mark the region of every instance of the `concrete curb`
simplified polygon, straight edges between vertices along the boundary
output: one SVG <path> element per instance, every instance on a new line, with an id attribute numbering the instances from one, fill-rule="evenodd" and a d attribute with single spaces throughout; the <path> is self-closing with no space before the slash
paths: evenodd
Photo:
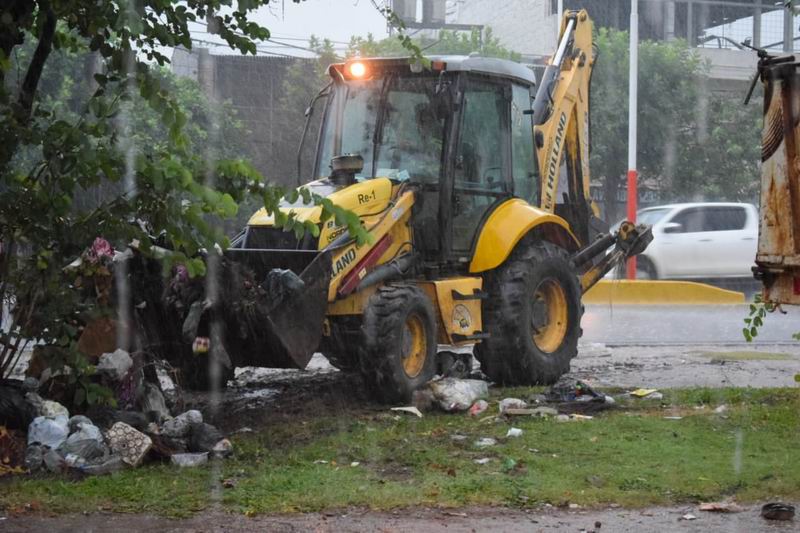
<path id="1" fill-rule="evenodd" d="M 702 283 L 683 281 L 618 280 L 602 280 L 583 296 L 583 303 L 588 304 L 604 304 L 613 303 L 625 305 L 724 305 L 745 304 L 745 293 L 723 289 Z"/>

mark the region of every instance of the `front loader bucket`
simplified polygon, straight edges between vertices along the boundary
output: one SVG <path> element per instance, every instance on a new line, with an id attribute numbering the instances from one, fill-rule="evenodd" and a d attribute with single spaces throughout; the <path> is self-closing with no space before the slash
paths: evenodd
<path id="1" fill-rule="evenodd" d="M 236 364 L 278 368 L 305 368 L 319 345 L 328 304 L 327 299 L 331 273 L 331 256 L 329 252 L 313 252 L 290 250 L 258 250 L 234 249 L 225 253 L 228 259 L 245 264 L 253 270 L 259 280 L 264 280 L 271 271 L 279 268 L 291 270 L 298 274 L 303 287 L 288 290 L 280 298 L 274 297 L 249 308 L 244 308 L 234 302 L 225 302 L 223 314 L 227 332 L 225 346 Z"/>

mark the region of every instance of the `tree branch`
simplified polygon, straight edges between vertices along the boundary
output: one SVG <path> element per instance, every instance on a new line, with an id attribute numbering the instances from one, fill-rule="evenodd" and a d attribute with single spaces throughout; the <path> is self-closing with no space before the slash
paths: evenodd
<path id="1" fill-rule="evenodd" d="M 36 49 L 28 68 L 17 100 L 21 109 L 21 115 L 17 118 L 21 122 L 27 121 L 31 113 L 35 96 L 46 61 L 51 51 L 56 27 L 56 16 L 48 0 L 39 0 L 40 13 L 44 13 L 44 20 Z"/>

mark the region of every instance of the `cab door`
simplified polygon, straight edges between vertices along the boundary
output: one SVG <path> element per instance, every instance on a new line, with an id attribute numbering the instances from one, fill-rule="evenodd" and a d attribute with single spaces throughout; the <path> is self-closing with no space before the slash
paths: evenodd
<path id="1" fill-rule="evenodd" d="M 454 153 L 451 211 L 452 220 L 451 239 L 451 250 L 459 262 L 469 261 L 478 230 L 489 211 L 511 195 L 509 112 L 511 99 L 511 83 L 500 83 L 473 77 L 467 77 L 461 81 L 463 89 L 460 122 Z"/>

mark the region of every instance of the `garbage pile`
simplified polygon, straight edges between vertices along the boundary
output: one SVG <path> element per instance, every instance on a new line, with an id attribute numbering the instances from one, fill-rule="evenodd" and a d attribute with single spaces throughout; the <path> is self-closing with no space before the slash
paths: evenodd
<path id="1" fill-rule="evenodd" d="M 106 474 L 128 468 L 135 468 L 149 461 L 169 461 L 181 468 L 202 465 L 213 457 L 227 457 L 233 453 L 233 445 L 216 427 L 205 422 L 201 411 L 189 410 L 173 417 L 168 402 L 176 410 L 178 402 L 168 401 L 160 385 L 144 379 L 142 369 L 125 350 L 102 354 L 97 365 L 97 375 L 115 392 L 118 408 L 96 405 L 91 406 L 82 414 L 72 414 L 59 402 L 42 398 L 39 393 L 40 381 L 30 376 L 23 381 L 10 380 L 0 384 L 0 474 L 49 471 L 55 473 L 76 472 L 92 475 Z"/>

